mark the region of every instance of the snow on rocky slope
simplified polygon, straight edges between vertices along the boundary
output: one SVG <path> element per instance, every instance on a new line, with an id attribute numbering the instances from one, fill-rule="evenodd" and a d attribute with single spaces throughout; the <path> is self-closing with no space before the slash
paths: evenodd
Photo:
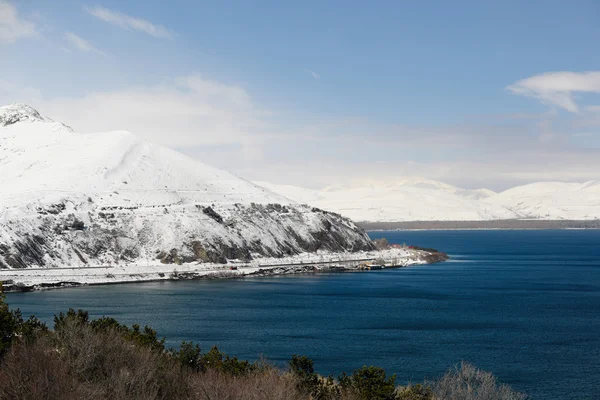
<path id="1" fill-rule="evenodd" d="M 371 250 L 373 246 L 367 235 L 351 221 L 336 214 L 299 204 L 231 174 L 200 163 L 177 152 L 145 141 L 127 132 L 79 134 L 67 126 L 44 117 L 30 107 L 23 105 L 0 106 L 0 268 L 99 266 L 128 264 L 177 264 L 194 261 L 216 263 L 234 259 L 245 260 L 261 256 L 276 257 L 320 250 L 337 252 Z"/>
<path id="2" fill-rule="evenodd" d="M 286 185 L 276 185 L 263 182 L 257 183 L 266 188 L 302 203 L 309 203 L 321 208 L 339 213 L 356 221 L 373 222 L 419 221 L 484 221 L 510 219 L 581 220 L 600 219 L 600 182 L 575 183 L 543 182 L 520 186 L 498 193 L 487 189 L 467 190 L 436 181 L 423 179 L 407 179 L 390 183 L 343 187 L 331 187 L 320 190 L 307 189 Z"/>

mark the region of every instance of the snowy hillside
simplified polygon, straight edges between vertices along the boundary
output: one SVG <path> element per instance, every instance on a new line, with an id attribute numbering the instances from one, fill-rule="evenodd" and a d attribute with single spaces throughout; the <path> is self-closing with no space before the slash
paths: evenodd
<path id="1" fill-rule="evenodd" d="M 80 134 L 62 124 L 41 116 L 36 110 L 24 105 L 0 106 L 0 268 L 106 265 L 124 263 L 178 263 L 194 261 L 223 262 L 227 259 L 248 259 L 259 256 L 280 256 L 318 250 L 345 251 L 369 250 L 373 247 L 365 233 L 346 218 L 301 205 L 233 175 L 198 162 L 172 150 L 146 142 L 127 132 Z"/>
<path id="2" fill-rule="evenodd" d="M 339 213 L 356 221 L 383 222 L 408 221 L 484 221 L 508 219 L 583 220 L 600 219 L 600 182 L 570 183 L 545 182 L 516 187 L 500 193 L 496 193 L 488 189 L 466 190 L 437 181 L 422 179 L 408 179 L 386 184 L 375 184 L 345 187 L 330 187 L 320 190 L 306 189 L 285 185 L 275 185 L 263 182 L 258 183 L 262 186 L 299 202 L 313 204 L 318 207 Z"/>
<path id="3" fill-rule="evenodd" d="M 485 200 L 487 204 L 501 205 L 515 213 L 520 218 L 556 220 L 587 220 L 600 218 L 600 181 L 590 181 L 585 183 L 541 182 L 520 186 L 507 190 Z"/>
<path id="4" fill-rule="evenodd" d="M 375 184 L 352 187 L 330 187 L 317 191 L 308 189 L 303 191 L 299 188 L 259 183 L 264 187 L 300 202 L 309 203 L 321 208 L 337 212 L 356 221 L 396 221 L 481 220 L 514 218 L 515 214 L 501 206 L 481 202 L 480 199 L 495 196 L 494 192 L 484 190 L 476 191 L 465 190 L 436 181 L 411 179 L 397 182 L 388 185 Z"/>

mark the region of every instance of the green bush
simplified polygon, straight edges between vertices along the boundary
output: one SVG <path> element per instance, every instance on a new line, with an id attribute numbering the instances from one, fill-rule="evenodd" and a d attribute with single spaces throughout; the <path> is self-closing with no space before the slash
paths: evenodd
<path id="1" fill-rule="evenodd" d="M 296 386 L 299 392 L 305 395 L 311 396 L 315 400 L 332 400 L 340 398 L 341 394 L 339 387 L 331 376 L 324 378 L 315 373 L 313 360 L 305 356 L 294 354 L 288 364 L 288 371 L 296 380 Z"/>
<path id="2" fill-rule="evenodd" d="M 363 366 L 362 368 L 355 370 L 351 376 L 347 376 L 346 374 L 342 374 L 338 380 L 343 392 L 349 392 L 355 395 L 362 400 L 391 400 L 395 399 L 395 384 L 396 374 L 387 377 L 384 369 L 373 366 Z"/>
<path id="3" fill-rule="evenodd" d="M 62 331 L 66 327 L 72 324 L 80 325 L 86 325 L 89 321 L 89 317 L 88 312 L 80 309 L 76 311 L 70 307 L 66 314 L 61 312 L 57 315 L 54 316 L 54 330 L 58 333 Z"/>
<path id="4" fill-rule="evenodd" d="M 20 309 L 10 310 L 5 300 L 5 296 L 0 287 L 0 357 L 6 352 L 16 338 L 21 338 L 27 341 L 32 341 L 38 334 L 49 331 L 47 326 L 33 315 L 24 321 Z"/>
<path id="5" fill-rule="evenodd" d="M 170 349 L 172 356 L 184 366 L 188 367 L 197 372 L 202 370 L 203 365 L 202 362 L 202 355 L 200 347 L 192 342 L 183 341 L 181 345 L 179 350 Z"/>
<path id="6" fill-rule="evenodd" d="M 128 340 L 133 342 L 139 345 L 148 347 L 154 350 L 161 351 L 161 352 L 165 350 L 164 344 L 166 339 L 164 338 L 159 339 L 155 330 L 148 326 L 144 326 L 143 330 L 140 330 L 140 325 L 134 324 L 131 329 L 130 329 L 124 333 L 124 337 Z"/>
<path id="7" fill-rule="evenodd" d="M 288 364 L 289 372 L 295 376 L 298 380 L 299 389 L 309 394 L 315 389 L 318 383 L 318 377 L 314 370 L 314 365 L 313 360 L 305 356 L 294 354 Z"/>
<path id="8" fill-rule="evenodd" d="M 44 333 L 48 333 L 49 330 L 45 323 L 41 321 L 32 314 L 27 320 L 23 321 L 20 315 L 20 311 L 18 309 L 19 315 L 19 324 L 18 322 L 19 327 L 18 332 L 20 337 L 24 340 L 28 342 L 34 341 L 37 338 Z"/>
<path id="9" fill-rule="evenodd" d="M 5 295 L 0 292 L 0 357 L 8 349 L 11 344 L 16 333 L 18 328 L 18 321 L 16 313 L 11 311 L 5 301 Z"/>
<path id="10" fill-rule="evenodd" d="M 255 369 L 255 365 L 245 360 L 238 360 L 237 357 L 230 357 L 224 353 L 219 351 L 217 346 L 213 346 L 210 351 L 203 355 L 201 359 L 202 366 L 201 370 L 205 371 L 211 368 L 233 376 L 240 376 L 252 371 Z"/>
<path id="11" fill-rule="evenodd" d="M 257 364 L 252 364 L 244 360 L 238 360 L 237 357 L 230 357 L 219 350 L 217 346 L 212 347 L 206 354 L 202 354 L 200 347 L 192 342 L 185 342 L 184 340 L 178 350 L 170 349 L 169 354 L 182 365 L 196 372 L 205 372 L 209 370 L 216 370 L 232 376 L 242 376 L 258 368 Z"/>

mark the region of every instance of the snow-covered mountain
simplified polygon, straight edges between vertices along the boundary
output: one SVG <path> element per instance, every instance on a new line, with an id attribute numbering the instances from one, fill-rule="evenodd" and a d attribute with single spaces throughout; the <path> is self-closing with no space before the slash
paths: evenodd
<path id="1" fill-rule="evenodd" d="M 347 218 L 297 203 L 229 173 L 198 162 L 170 149 L 152 144 L 126 132 L 80 134 L 65 125 L 44 117 L 30 107 L 18 104 L 0 107 L 0 268 L 111 265 L 121 263 L 179 263 L 193 261 L 223 262 L 228 259 L 246 259 L 259 256 L 281 256 L 316 250 L 347 251 L 370 250 L 373 245 L 363 231 Z"/>
<path id="2" fill-rule="evenodd" d="M 437 181 L 422 179 L 406 179 L 394 182 L 367 184 L 356 186 L 336 186 L 319 190 L 307 189 L 286 185 L 276 185 L 263 182 L 257 183 L 262 186 L 299 202 L 313 204 L 321 208 L 339 213 L 356 221 L 383 222 L 410 221 L 482 221 L 512 219 L 585 220 L 600 218 L 600 182 L 574 183 L 542 182 L 516 187 L 497 194 L 489 189 L 466 190 Z"/>
<path id="3" fill-rule="evenodd" d="M 512 211 L 520 218 L 555 220 L 591 220 L 600 218 L 600 181 L 589 181 L 584 183 L 541 182 L 515 187 L 484 200 L 488 204 L 500 205 Z"/>
<path id="4" fill-rule="evenodd" d="M 386 184 L 370 184 L 358 186 L 342 186 L 330 187 L 320 190 L 313 190 L 281 185 L 274 185 L 263 182 L 258 183 L 262 186 L 298 201 L 312 204 L 324 209 L 334 211 L 357 221 L 418 221 L 451 220 L 481 220 L 514 218 L 514 213 L 498 205 L 483 203 L 480 199 L 496 195 L 488 190 L 471 191 L 462 189 L 440 182 L 422 179 L 409 179 Z"/>

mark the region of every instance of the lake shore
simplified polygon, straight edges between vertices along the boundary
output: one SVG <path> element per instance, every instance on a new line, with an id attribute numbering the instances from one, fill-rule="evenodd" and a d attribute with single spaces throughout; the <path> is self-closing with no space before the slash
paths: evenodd
<path id="1" fill-rule="evenodd" d="M 600 220 L 515 220 L 466 221 L 411 221 L 389 222 L 358 222 L 357 224 L 367 231 L 388 231 L 411 230 L 539 230 L 562 229 L 600 229 Z"/>
<path id="2" fill-rule="evenodd" d="M 249 276 L 266 276 L 311 273 L 360 271 L 373 269 L 398 268 L 414 265 L 441 262 L 449 258 L 446 254 L 407 248 L 391 248 L 386 250 L 338 254 L 328 252 L 308 253 L 281 258 L 259 258 L 249 262 L 231 260 L 226 264 L 202 263 L 187 263 L 179 265 L 169 264 L 155 264 L 155 259 L 151 262 L 99 267 L 79 267 L 12 269 L 0 270 L 0 283 L 4 282 L 4 292 L 22 292 L 92 285 L 101 285 L 140 282 L 237 278 Z"/>

